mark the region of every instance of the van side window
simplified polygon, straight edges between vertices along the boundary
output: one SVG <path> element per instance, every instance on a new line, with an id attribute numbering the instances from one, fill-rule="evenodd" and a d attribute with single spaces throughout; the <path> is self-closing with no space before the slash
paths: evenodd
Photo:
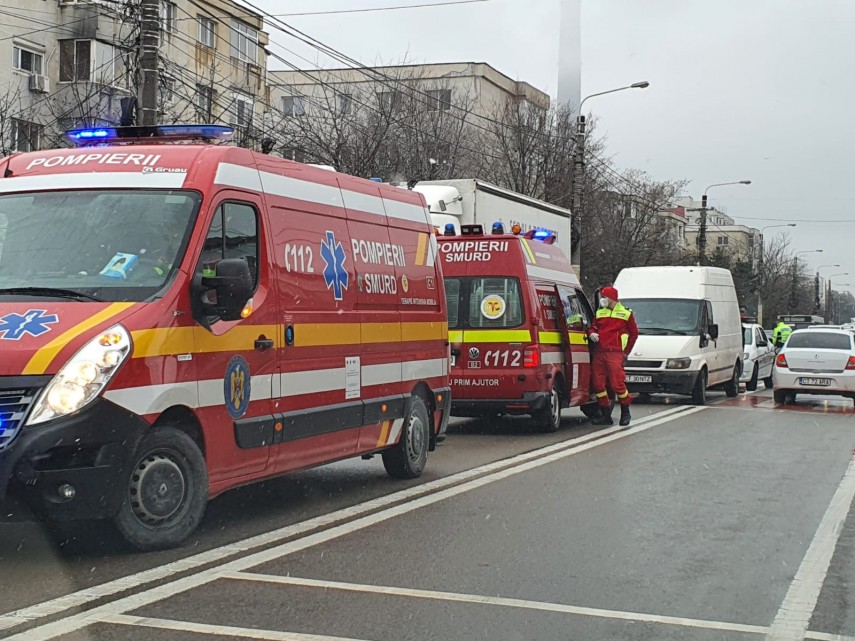
<path id="1" fill-rule="evenodd" d="M 255 286 L 258 280 L 258 220 L 255 208 L 248 204 L 233 202 L 222 203 L 216 212 L 204 244 L 197 270 L 207 276 L 215 275 L 216 263 L 225 258 L 242 258 L 247 261 Z"/>
<path id="2" fill-rule="evenodd" d="M 496 277 L 475 277 L 470 280 L 469 284 L 471 288 L 469 297 L 468 326 L 472 328 L 504 328 L 517 327 L 523 323 L 524 317 L 522 298 L 519 282 L 516 278 Z"/>
<path id="3" fill-rule="evenodd" d="M 447 278 L 445 281 L 445 290 L 448 314 L 448 324 L 449 328 L 454 329 L 461 326 L 460 309 L 460 300 L 461 280 L 454 278 Z"/>
<path id="4" fill-rule="evenodd" d="M 583 306 L 575 292 L 567 295 L 567 299 L 565 303 L 565 317 L 567 321 L 567 329 L 571 331 L 584 331 L 585 328 L 584 323 L 586 316 Z"/>
<path id="5" fill-rule="evenodd" d="M 766 335 L 763 329 L 759 327 L 755 328 L 756 338 L 756 344 L 760 346 L 763 342 L 768 344 L 768 340 Z"/>

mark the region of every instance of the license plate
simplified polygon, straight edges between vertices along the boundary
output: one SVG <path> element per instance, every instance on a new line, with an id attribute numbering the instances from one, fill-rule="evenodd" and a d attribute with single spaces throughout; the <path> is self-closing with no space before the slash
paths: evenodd
<path id="1" fill-rule="evenodd" d="M 804 385 L 813 386 L 830 386 L 833 380 L 825 378 L 801 377 L 799 380 L 800 384 Z"/>
<path id="2" fill-rule="evenodd" d="M 652 383 L 652 375 L 627 375 L 625 379 L 627 383 Z"/>

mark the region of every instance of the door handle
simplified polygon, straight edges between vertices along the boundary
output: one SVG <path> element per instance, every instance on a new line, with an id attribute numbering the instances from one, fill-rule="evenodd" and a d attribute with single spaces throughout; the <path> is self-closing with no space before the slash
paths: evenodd
<path id="1" fill-rule="evenodd" d="M 462 351 L 460 349 L 454 348 L 450 350 L 452 355 L 457 356 L 461 355 Z"/>
<path id="2" fill-rule="evenodd" d="M 259 338 L 254 341 L 254 346 L 256 350 L 264 351 L 270 349 L 274 348 L 274 340 L 270 339 L 263 338 Z"/>

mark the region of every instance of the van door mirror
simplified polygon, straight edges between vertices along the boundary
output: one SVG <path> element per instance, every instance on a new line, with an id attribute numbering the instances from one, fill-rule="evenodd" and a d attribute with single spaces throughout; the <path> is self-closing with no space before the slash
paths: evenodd
<path id="1" fill-rule="evenodd" d="M 216 276 L 202 276 L 194 279 L 193 292 L 194 308 L 204 316 L 215 316 L 227 321 L 241 320 L 242 313 L 253 292 L 253 281 L 248 262 L 242 258 L 221 259 L 216 265 Z"/>
<path id="2" fill-rule="evenodd" d="M 708 332 L 707 332 L 712 340 L 717 340 L 719 336 L 719 326 L 716 324 L 710 324 L 708 327 Z"/>

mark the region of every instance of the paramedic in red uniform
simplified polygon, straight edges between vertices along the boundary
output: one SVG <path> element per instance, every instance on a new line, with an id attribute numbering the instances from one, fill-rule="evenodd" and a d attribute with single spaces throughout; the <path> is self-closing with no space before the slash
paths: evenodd
<path id="1" fill-rule="evenodd" d="M 621 408 L 620 426 L 629 426 L 631 417 L 629 408 L 631 401 L 625 382 L 624 359 L 631 351 L 638 337 L 638 330 L 632 311 L 624 307 L 619 301 L 618 291 L 611 286 L 600 289 L 600 307 L 597 311 L 595 321 L 589 331 L 589 339 L 593 343 L 592 364 L 592 388 L 595 393 L 600 410 L 600 415 L 591 421 L 596 425 L 613 425 L 607 389 L 610 388 L 616 395 Z"/>

